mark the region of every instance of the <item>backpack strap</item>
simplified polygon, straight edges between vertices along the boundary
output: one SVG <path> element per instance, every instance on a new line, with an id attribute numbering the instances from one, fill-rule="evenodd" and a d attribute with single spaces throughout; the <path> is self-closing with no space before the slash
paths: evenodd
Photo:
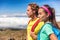
<path id="1" fill-rule="evenodd" d="M 34 30 L 40 21 L 40 19 L 38 19 L 34 24 L 31 29 L 32 32 L 34 32 Z"/>

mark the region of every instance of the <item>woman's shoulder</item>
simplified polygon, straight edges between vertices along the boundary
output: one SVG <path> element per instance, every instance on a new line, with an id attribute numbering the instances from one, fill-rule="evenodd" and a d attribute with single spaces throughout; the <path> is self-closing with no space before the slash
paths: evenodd
<path id="1" fill-rule="evenodd" d="M 48 28 L 52 28 L 52 23 L 45 23 L 44 25 L 45 29 Z"/>

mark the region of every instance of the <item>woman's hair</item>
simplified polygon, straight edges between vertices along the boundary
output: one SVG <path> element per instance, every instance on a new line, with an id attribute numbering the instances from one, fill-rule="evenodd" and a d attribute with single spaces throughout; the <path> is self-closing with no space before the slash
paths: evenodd
<path id="1" fill-rule="evenodd" d="M 44 7 L 45 7 L 49 10 L 43 10 L 47 13 L 51 12 L 49 13 L 52 15 L 49 15 L 48 20 L 53 23 L 53 24 L 56 28 L 60 29 L 56 21 L 55 16 L 55 9 L 50 7 L 49 5 L 44 5 Z M 41 7 L 41 8 L 45 9 L 42 7 Z M 50 12 L 47 12 L 48 11 Z"/>
<path id="2" fill-rule="evenodd" d="M 30 6 L 33 12 L 34 10 L 36 15 L 37 16 L 38 16 L 38 12 L 39 6 L 38 5 L 34 3 L 31 3 L 27 6 Z"/>
<path id="3" fill-rule="evenodd" d="M 55 10 L 56 9 L 52 8 L 53 15 L 53 19 L 52 20 L 54 25 L 59 29 L 60 29 L 60 28 L 57 23 L 56 21 L 55 14 Z"/>

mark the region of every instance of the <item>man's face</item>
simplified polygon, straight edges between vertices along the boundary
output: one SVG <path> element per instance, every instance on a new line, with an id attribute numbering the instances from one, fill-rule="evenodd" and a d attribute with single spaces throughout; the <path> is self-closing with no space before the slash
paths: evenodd
<path id="1" fill-rule="evenodd" d="M 33 14 L 33 12 L 30 6 L 28 6 L 27 11 L 28 18 L 29 16 L 30 18 Z"/>

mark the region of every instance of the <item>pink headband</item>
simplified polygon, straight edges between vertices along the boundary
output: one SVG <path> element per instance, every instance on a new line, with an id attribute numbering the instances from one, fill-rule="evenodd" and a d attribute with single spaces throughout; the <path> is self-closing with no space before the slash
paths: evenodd
<path id="1" fill-rule="evenodd" d="M 50 11 L 44 6 L 42 6 L 43 9 L 47 11 L 49 15 L 51 15 Z"/>

